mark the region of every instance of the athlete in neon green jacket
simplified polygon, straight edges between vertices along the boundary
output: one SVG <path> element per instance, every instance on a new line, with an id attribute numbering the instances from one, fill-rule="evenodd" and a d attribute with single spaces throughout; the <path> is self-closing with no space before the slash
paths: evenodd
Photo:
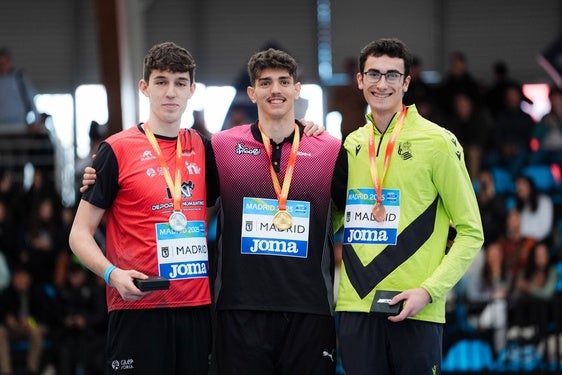
<path id="1" fill-rule="evenodd" d="M 402 42 L 395 39 L 383 39 L 368 44 L 361 52 L 358 84 L 370 106 L 367 124 L 348 135 L 340 152 L 332 185 L 339 198 L 335 203 L 343 212 L 344 242 L 340 284 L 336 310 L 341 312 L 340 339 L 344 367 L 348 375 L 373 373 L 382 374 L 431 374 L 441 367 L 442 324 L 445 320 L 446 294 L 461 278 L 483 244 L 483 233 L 476 197 L 466 168 L 462 147 L 452 133 L 422 117 L 414 106 L 407 107 L 402 104 L 402 95 L 408 88 L 411 56 Z M 373 297 L 378 290 L 400 292 L 389 303 L 403 306 L 401 313 L 389 317 L 372 312 L 378 300 Z M 452 246 L 447 248 L 448 237 L 451 227 L 457 232 Z"/>

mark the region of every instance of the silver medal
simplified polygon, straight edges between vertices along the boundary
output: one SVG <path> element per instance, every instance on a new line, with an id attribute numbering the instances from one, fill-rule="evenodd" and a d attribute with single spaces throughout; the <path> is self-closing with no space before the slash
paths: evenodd
<path id="1" fill-rule="evenodd" d="M 186 228 L 187 224 L 187 219 L 185 215 L 181 212 L 179 211 L 175 211 L 170 215 L 169 220 L 169 224 L 172 229 L 179 232 L 184 230 Z"/>

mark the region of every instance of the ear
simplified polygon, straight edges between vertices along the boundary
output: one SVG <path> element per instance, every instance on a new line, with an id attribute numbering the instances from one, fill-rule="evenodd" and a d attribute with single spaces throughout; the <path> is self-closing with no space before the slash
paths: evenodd
<path id="1" fill-rule="evenodd" d="M 190 92 L 189 99 L 191 99 L 196 89 L 196 84 L 194 81 L 190 86 Z"/>
<path id="2" fill-rule="evenodd" d="M 411 76 L 407 76 L 404 80 L 403 87 L 403 92 L 407 92 L 409 85 L 409 84 L 411 80 Z"/>
<path id="3" fill-rule="evenodd" d="M 250 99 L 253 103 L 256 103 L 257 100 L 255 96 L 255 91 L 253 87 L 252 86 L 248 86 L 247 89 L 247 94 Z"/>
<path id="4" fill-rule="evenodd" d="M 138 84 L 139 89 L 143 94 L 144 96 L 148 97 L 148 83 L 143 79 L 141 79 Z"/>
<path id="5" fill-rule="evenodd" d="M 358 87 L 358 89 L 362 90 L 363 88 L 363 74 L 359 73 L 358 72 L 356 76 Z"/>
<path id="6" fill-rule="evenodd" d="M 295 100 L 299 98 L 300 96 L 301 89 L 302 87 L 301 82 L 296 82 L 295 85 L 295 92 L 296 90 Z"/>

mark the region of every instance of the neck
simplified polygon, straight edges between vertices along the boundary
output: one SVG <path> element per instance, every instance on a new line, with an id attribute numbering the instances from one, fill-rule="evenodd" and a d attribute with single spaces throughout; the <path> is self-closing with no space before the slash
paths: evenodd
<path id="1" fill-rule="evenodd" d="M 376 111 L 371 108 L 371 112 L 375 125 L 379 131 L 383 132 L 387 129 L 389 125 L 396 113 L 402 112 L 402 104 L 400 107 L 393 111 Z"/>
<path id="2" fill-rule="evenodd" d="M 260 121 L 259 122 L 261 129 L 266 136 L 270 138 L 273 142 L 277 143 L 281 143 L 284 139 L 291 135 L 294 129 L 295 122 L 290 123 L 287 121 Z"/>
<path id="3" fill-rule="evenodd" d="M 167 137 L 177 137 L 179 132 L 180 126 L 180 122 L 174 123 L 163 123 L 158 121 L 154 121 L 150 119 L 145 123 L 148 123 L 152 132 L 156 135 Z"/>

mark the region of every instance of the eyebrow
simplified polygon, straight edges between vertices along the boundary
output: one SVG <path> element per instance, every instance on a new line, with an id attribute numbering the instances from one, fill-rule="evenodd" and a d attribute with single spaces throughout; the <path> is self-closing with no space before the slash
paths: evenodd
<path id="1" fill-rule="evenodd" d="M 275 79 L 271 77 L 262 77 L 264 78 L 259 78 L 256 80 L 260 81 L 264 81 L 268 80 L 271 81 Z M 291 75 L 286 75 L 288 76 L 282 76 L 276 78 L 279 80 L 291 79 Z"/>

